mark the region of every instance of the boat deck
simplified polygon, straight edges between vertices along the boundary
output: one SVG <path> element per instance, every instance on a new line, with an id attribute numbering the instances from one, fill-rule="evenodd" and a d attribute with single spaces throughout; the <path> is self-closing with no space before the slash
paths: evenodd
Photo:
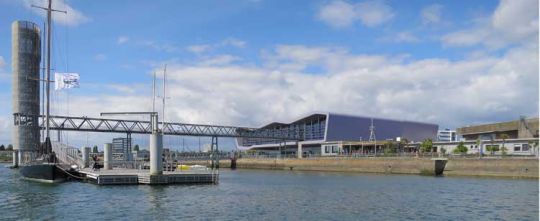
<path id="1" fill-rule="evenodd" d="M 78 172 L 83 175 L 91 182 L 100 185 L 125 185 L 148 184 L 152 185 L 157 184 L 213 184 L 218 182 L 219 176 L 218 171 L 206 170 L 194 170 L 172 171 L 163 171 L 163 174 L 159 175 L 150 175 L 148 170 L 147 170 L 116 168 L 109 170 L 103 170 L 103 169 L 94 171 L 86 167 Z"/>

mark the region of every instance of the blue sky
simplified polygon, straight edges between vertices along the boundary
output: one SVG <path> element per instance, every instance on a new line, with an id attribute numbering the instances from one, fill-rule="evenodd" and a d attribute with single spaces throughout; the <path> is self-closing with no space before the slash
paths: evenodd
<path id="1" fill-rule="evenodd" d="M 78 72 L 81 76 L 81 88 L 56 93 L 55 113 L 63 114 L 97 116 L 101 110 L 115 111 L 134 110 L 133 106 L 146 110 L 150 107 L 151 72 L 162 70 L 164 64 L 168 64 L 170 77 L 170 108 L 166 115 L 168 119 L 184 122 L 259 126 L 271 121 L 289 121 L 306 113 L 324 111 L 430 122 L 452 128 L 469 124 L 517 119 L 521 115 L 533 116 L 538 114 L 538 1 L 268 1 L 264 0 L 206 1 L 84 1 L 54 1 L 56 8 L 69 11 L 67 15 L 55 15 L 53 68 L 61 72 Z M 0 4 L 0 124 L 0 144 L 9 142 L 11 111 L 11 21 L 28 20 L 43 25 L 43 14 L 29 5 L 46 5 L 42 0 L 12 1 L 2 0 Z"/>

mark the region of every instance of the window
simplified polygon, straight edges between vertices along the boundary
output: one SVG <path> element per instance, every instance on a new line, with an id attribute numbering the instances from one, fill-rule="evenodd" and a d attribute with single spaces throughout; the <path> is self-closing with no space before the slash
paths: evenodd
<path id="1" fill-rule="evenodd" d="M 330 147 L 329 146 L 325 146 L 325 153 L 330 153 Z"/>
<path id="2" fill-rule="evenodd" d="M 529 151 L 529 144 L 523 144 L 522 147 L 522 151 Z"/>
<path id="3" fill-rule="evenodd" d="M 517 144 L 515 145 L 514 146 L 514 151 L 521 151 L 521 145 Z"/>

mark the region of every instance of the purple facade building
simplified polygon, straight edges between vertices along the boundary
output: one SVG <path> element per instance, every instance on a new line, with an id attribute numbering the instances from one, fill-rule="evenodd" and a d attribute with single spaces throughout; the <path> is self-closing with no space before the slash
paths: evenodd
<path id="1" fill-rule="evenodd" d="M 284 123 L 274 122 L 260 128 L 284 131 L 291 133 L 296 133 L 301 139 L 297 142 L 266 139 L 250 138 L 237 138 L 236 142 L 239 148 L 252 149 L 262 153 L 273 153 L 291 155 L 303 156 L 298 153 L 318 155 L 336 155 L 345 151 L 349 152 L 360 151 L 368 153 L 369 151 L 376 152 L 378 148 L 387 141 L 406 140 L 411 143 L 420 142 L 426 139 L 434 139 L 437 137 L 438 125 L 434 124 L 401 120 L 397 120 L 330 113 L 314 113 L 289 123 Z M 373 135 L 370 129 L 373 121 Z M 370 140 L 370 136 L 375 138 Z"/>

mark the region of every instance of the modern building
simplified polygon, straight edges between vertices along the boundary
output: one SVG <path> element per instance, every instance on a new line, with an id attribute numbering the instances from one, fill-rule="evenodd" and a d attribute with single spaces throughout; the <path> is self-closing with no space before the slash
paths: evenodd
<path id="1" fill-rule="evenodd" d="M 447 129 L 442 130 L 438 130 L 437 135 L 437 141 L 457 141 L 458 139 L 457 135 L 455 130 L 451 130 L 447 128 Z"/>
<path id="2" fill-rule="evenodd" d="M 143 149 L 138 151 L 133 151 L 133 159 L 137 160 L 138 161 L 148 161 L 150 158 L 150 154 L 148 150 L 147 149 Z"/>
<path id="3" fill-rule="evenodd" d="M 456 131 L 458 135 L 463 137 L 466 140 L 483 140 L 502 139 L 505 133 L 508 139 L 516 139 L 535 138 L 539 138 L 539 118 L 528 118 L 522 117 L 518 120 L 478 125 L 462 127 L 457 129 Z"/>
<path id="4" fill-rule="evenodd" d="M 478 154 L 480 153 L 484 155 L 504 155 L 502 154 L 512 155 L 529 156 L 538 155 L 538 138 L 519 138 L 517 139 L 509 139 L 479 140 L 473 140 L 446 142 L 434 142 L 434 147 L 436 152 L 440 153 L 451 154 L 456 154 L 453 152 L 461 142 L 467 149 L 467 154 Z"/>
<path id="5" fill-rule="evenodd" d="M 131 138 L 113 138 L 113 145 L 112 149 L 113 157 L 114 160 L 127 161 L 131 161 L 133 156 L 132 152 L 131 143 Z"/>
<path id="6" fill-rule="evenodd" d="M 330 113 L 315 113 L 300 118 L 294 121 L 288 123 L 274 122 L 264 126 L 260 129 L 271 130 L 283 130 L 298 134 L 301 139 L 299 142 L 277 140 L 273 139 L 245 138 L 237 138 L 236 141 L 238 148 L 248 148 L 255 151 L 259 154 L 268 154 L 296 156 L 300 158 L 307 155 L 324 156 L 336 155 L 345 152 L 350 153 L 355 152 L 370 153 L 374 153 L 382 150 L 382 146 L 389 140 L 402 140 L 406 139 L 410 142 L 419 142 L 426 139 L 435 139 L 437 135 L 438 125 L 434 124 L 400 120 L 396 120 Z"/>

